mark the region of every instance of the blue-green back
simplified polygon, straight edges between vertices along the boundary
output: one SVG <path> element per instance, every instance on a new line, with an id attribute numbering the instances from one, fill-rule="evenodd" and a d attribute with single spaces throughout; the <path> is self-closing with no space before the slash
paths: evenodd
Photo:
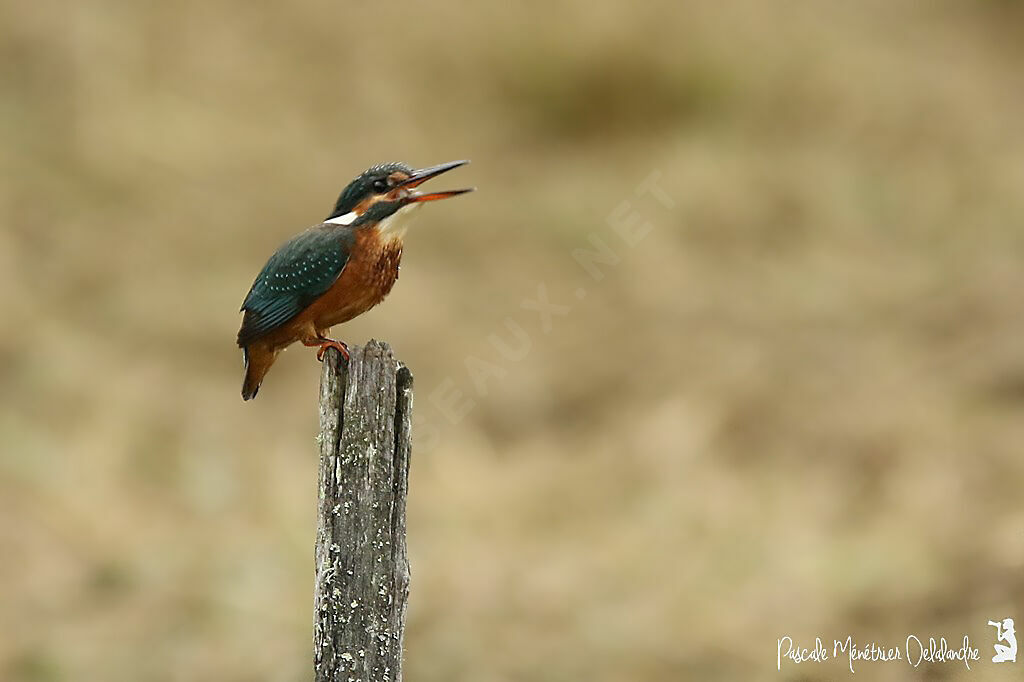
<path id="1" fill-rule="evenodd" d="M 348 259 L 354 240 L 353 229 L 336 225 L 320 225 L 304 232 L 287 241 L 273 254 L 255 280 L 241 308 L 246 313 L 238 337 L 239 346 L 247 345 L 257 338 L 279 327 L 296 316 L 330 288 L 339 277 Z"/>

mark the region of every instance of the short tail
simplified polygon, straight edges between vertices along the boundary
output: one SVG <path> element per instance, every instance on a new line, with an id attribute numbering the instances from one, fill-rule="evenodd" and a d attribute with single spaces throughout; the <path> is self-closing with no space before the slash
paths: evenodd
<path id="1" fill-rule="evenodd" d="M 242 348 L 245 367 L 245 372 L 241 394 L 244 400 L 248 401 L 256 396 L 264 378 L 276 358 L 276 354 L 261 346 L 256 344 Z"/>

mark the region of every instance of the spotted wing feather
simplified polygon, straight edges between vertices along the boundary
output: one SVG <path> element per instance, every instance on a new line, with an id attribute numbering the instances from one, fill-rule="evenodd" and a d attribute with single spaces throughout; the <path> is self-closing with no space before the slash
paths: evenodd
<path id="1" fill-rule="evenodd" d="M 295 236 L 280 247 L 268 261 L 257 277 L 240 309 L 245 313 L 237 341 L 242 348 L 260 337 L 284 325 L 326 292 L 336 281 L 346 265 L 354 239 L 352 231 L 331 225 L 322 225 Z"/>

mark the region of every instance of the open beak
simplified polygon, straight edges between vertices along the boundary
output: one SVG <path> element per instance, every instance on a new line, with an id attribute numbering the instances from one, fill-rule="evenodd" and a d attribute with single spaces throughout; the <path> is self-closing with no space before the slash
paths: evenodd
<path id="1" fill-rule="evenodd" d="M 470 162 L 467 160 L 458 160 L 414 171 L 410 177 L 399 185 L 401 188 L 413 189 L 429 179 Z M 472 191 L 476 188 L 466 188 L 464 189 L 452 190 L 429 193 L 412 193 L 406 198 L 406 203 L 411 203 L 431 201 L 449 198 Z"/>

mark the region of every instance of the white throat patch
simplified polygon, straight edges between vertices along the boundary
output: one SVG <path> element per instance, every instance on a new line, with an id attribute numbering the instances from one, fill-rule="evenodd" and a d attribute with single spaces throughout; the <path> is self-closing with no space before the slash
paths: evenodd
<path id="1" fill-rule="evenodd" d="M 403 238 L 408 228 L 408 217 L 415 209 L 419 207 L 420 203 L 413 203 L 404 206 L 390 216 L 381 221 L 378 225 L 378 229 L 383 237 L 394 238 Z"/>

